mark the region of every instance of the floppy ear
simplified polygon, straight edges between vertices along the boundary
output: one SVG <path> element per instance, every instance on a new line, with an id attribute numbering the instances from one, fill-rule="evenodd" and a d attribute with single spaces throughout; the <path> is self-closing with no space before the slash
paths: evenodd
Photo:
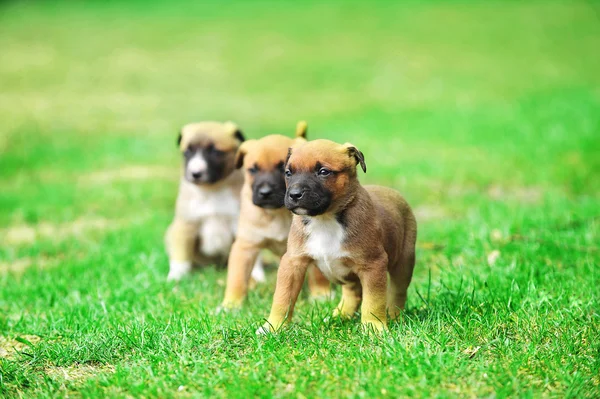
<path id="1" fill-rule="evenodd" d="M 300 121 L 297 123 L 296 130 L 296 137 L 298 137 L 306 139 L 307 129 L 307 122 L 305 121 Z"/>
<path id="2" fill-rule="evenodd" d="M 238 169 L 242 167 L 243 166 L 244 158 L 247 152 L 250 145 L 254 140 L 249 140 L 241 144 L 237 151 L 235 158 L 235 167 Z"/>
<path id="3" fill-rule="evenodd" d="M 236 169 L 240 169 L 242 167 L 245 155 L 246 155 L 246 149 L 245 149 L 242 144 L 238 149 L 235 158 L 235 165 Z"/>
<path id="4" fill-rule="evenodd" d="M 359 163 L 364 173 L 366 173 L 366 164 L 364 158 L 364 154 L 360 151 L 353 145 L 349 143 L 345 143 L 344 146 L 349 156 L 354 158 L 356 161 L 358 166 Z"/>
<path id="5" fill-rule="evenodd" d="M 240 143 L 245 141 L 245 138 L 242 131 L 240 129 L 234 122 L 228 121 L 224 124 L 227 130 L 233 135 L 233 137 L 237 139 Z"/>
<path id="6" fill-rule="evenodd" d="M 242 131 L 239 129 L 238 129 L 234 132 L 234 136 L 238 141 L 243 142 L 245 141 L 245 138 Z"/>

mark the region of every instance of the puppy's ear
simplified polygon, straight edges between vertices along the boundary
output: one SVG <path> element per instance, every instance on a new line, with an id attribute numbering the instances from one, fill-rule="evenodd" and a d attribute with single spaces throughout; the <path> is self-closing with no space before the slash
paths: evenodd
<path id="1" fill-rule="evenodd" d="M 228 121 L 224 124 L 228 132 L 236 139 L 241 143 L 245 141 L 245 138 L 242 131 L 240 129 L 234 122 Z"/>
<path id="2" fill-rule="evenodd" d="M 238 141 L 243 142 L 245 141 L 245 138 L 242 131 L 239 129 L 238 129 L 234 132 L 234 136 Z"/>
<path id="3" fill-rule="evenodd" d="M 364 173 L 366 173 L 366 164 L 364 158 L 364 154 L 360 151 L 353 145 L 349 143 L 345 143 L 344 146 L 349 156 L 355 159 L 357 166 L 359 163 Z"/>
<path id="4" fill-rule="evenodd" d="M 298 137 L 306 139 L 307 129 L 307 122 L 302 120 L 297 123 L 296 130 L 296 137 Z"/>
<path id="5" fill-rule="evenodd" d="M 246 155 L 246 150 L 243 145 L 238 148 L 235 158 L 235 165 L 236 169 L 240 169 L 242 167 L 245 155 Z"/>
<path id="6" fill-rule="evenodd" d="M 241 144 L 237 151 L 235 158 L 235 167 L 238 169 L 242 167 L 244 162 L 244 158 L 247 152 L 249 147 L 253 141 L 252 139 Z"/>

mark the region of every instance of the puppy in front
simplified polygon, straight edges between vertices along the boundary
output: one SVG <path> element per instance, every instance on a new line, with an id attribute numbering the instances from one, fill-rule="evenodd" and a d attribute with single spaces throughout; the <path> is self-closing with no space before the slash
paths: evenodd
<path id="1" fill-rule="evenodd" d="M 244 138 L 240 129 L 232 122 L 221 123 L 217 122 L 202 122 L 187 124 L 181 129 L 178 139 L 178 145 L 183 157 L 182 174 L 177 199 L 174 219 L 167 231 L 165 239 L 170 266 L 168 280 L 178 280 L 191 271 L 194 265 L 225 264 L 235 235 L 240 206 L 240 192 L 243 182 L 243 174 L 235 169 L 235 155 Z"/>
<path id="2" fill-rule="evenodd" d="M 237 153 L 236 168 L 245 167 L 245 181 L 241 194 L 241 210 L 236 238 L 232 248 L 228 263 L 228 275 L 225 296 L 220 308 L 225 309 L 240 308 L 247 295 L 252 267 L 261 249 L 268 249 L 280 257 L 286 250 L 288 235 L 293 216 L 284 206 L 286 190 L 284 170 L 288 149 L 305 141 L 307 125 L 302 121 L 297 124 L 296 138 L 292 139 L 281 135 L 268 135 L 259 140 L 250 140 L 243 143 Z M 330 282 L 315 269 L 309 273 L 309 286 L 312 296 L 324 296 L 330 293 Z M 304 280 L 298 282 L 299 290 Z"/>
<path id="3" fill-rule="evenodd" d="M 285 171 L 287 189 L 284 206 L 295 214 L 289 235 L 287 251 L 281 260 L 272 307 L 268 320 L 256 333 L 275 331 L 291 319 L 304 276 L 309 265 L 315 264 L 331 282 L 342 284 L 342 297 L 333 314 L 343 317 L 352 317 L 361 305 L 361 319 L 364 326 L 379 331 L 387 328 L 387 315 L 394 319 L 404 306 L 415 263 L 415 248 L 417 232 L 416 220 L 409 206 L 402 196 L 394 190 L 379 186 L 361 186 L 357 178 L 357 164 L 366 172 L 366 166 L 363 154 L 352 144 L 341 145 L 327 140 L 316 140 L 291 149 Z"/>

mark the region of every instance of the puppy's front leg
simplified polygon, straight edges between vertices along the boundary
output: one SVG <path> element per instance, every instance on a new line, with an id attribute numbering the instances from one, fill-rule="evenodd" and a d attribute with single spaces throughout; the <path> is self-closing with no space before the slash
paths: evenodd
<path id="1" fill-rule="evenodd" d="M 198 228 L 198 224 L 176 219 L 168 228 L 165 239 L 169 258 L 170 268 L 167 280 L 169 281 L 173 280 L 178 281 L 186 274 L 190 272 L 192 268 L 192 263 L 195 256 Z"/>
<path id="2" fill-rule="evenodd" d="M 276 287 L 271 311 L 266 323 L 256 333 L 273 332 L 279 330 L 285 322 L 290 322 L 292 317 L 296 301 L 303 285 L 307 270 L 310 260 L 302 257 L 290 256 L 287 252 L 282 258 L 278 271 Z"/>
<path id="3" fill-rule="evenodd" d="M 232 247 L 228 262 L 227 275 L 227 281 L 225 297 L 222 303 L 221 307 L 225 309 L 240 308 L 247 294 L 250 276 L 254 265 L 260 250 L 259 246 L 240 237 L 237 237 Z"/>
<path id="4" fill-rule="evenodd" d="M 361 310 L 361 321 L 364 327 L 378 331 L 387 330 L 387 317 L 386 310 L 387 294 L 386 290 L 387 282 L 387 256 L 370 264 L 359 276 L 361 284 L 363 288 L 363 300 Z"/>

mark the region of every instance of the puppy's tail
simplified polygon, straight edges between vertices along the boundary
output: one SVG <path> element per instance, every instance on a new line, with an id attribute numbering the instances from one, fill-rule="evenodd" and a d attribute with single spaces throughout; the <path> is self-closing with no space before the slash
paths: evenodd
<path id="1" fill-rule="evenodd" d="M 307 130 L 307 122 L 302 120 L 297 123 L 296 130 L 296 137 L 306 138 Z"/>

